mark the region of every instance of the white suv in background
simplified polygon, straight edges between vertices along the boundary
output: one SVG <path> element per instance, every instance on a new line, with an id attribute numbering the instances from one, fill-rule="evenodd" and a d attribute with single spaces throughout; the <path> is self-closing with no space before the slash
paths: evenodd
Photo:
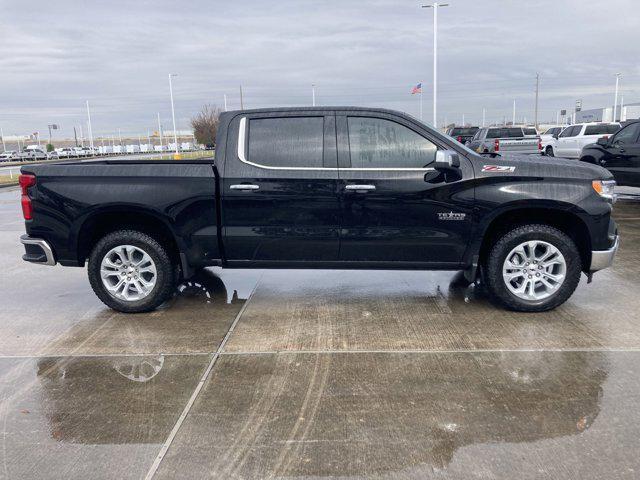
<path id="1" fill-rule="evenodd" d="M 598 138 L 610 136 L 620 129 L 620 123 L 585 123 L 567 126 L 558 136 L 556 133 L 546 147 L 543 144 L 543 151 L 548 155 L 569 158 L 579 159 L 583 147 L 596 142 Z"/>

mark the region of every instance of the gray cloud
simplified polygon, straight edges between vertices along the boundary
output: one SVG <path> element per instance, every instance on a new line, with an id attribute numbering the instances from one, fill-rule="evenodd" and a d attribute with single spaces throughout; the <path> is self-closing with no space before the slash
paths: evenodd
<path id="1" fill-rule="evenodd" d="M 120 127 L 124 133 L 143 133 L 155 127 L 155 114 L 160 111 L 165 125 L 171 128 L 167 73 L 178 73 L 174 87 L 179 128 L 187 128 L 190 116 L 204 103 L 222 104 L 226 92 L 230 108 L 239 108 L 238 85 L 243 84 L 246 107 L 310 104 L 312 83 L 316 83 L 319 104 L 385 106 L 418 115 L 418 98 L 409 94 L 412 84 L 423 81 L 425 119 L 431 119 L 432 10 L 420 8 L 420 1 L 241 1 L 136 1 L 94 2 L 1 0 L 0 35 L 0 123 L 6 134 L 45 131 L 47 123 L 61 123 L 64 135 L 86 122 L 84 101 L 91 101 L 95 134 L 111 134 Z M 581 0 L 524 2 L 500 0 L 450 0 L 451 6 L 440 10 L 439 47 L 439 120 L 459 121 L 464 112 L 468 121 L 479 122 L 484 107 L 491 122 L 510 117 L 512 101 L 516 98 L 518 117 L 533 118 L 533 90 L 536 70 L 541 74 L 540 118 L 553 119 L 558 108 L 570 108 L 579 97 L 587 109 L 612 103 L 615 71 L 623 74 L 621 85 L 626 103 L 640 100 L 640 69 L 637 36 L 640 14 L 636 0 L 599 1 Z"/>

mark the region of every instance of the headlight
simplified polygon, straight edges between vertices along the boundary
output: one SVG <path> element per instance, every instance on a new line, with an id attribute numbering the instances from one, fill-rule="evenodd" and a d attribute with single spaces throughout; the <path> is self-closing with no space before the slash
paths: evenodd
<path id="1" fill-rule="evenodd" d="M 613 180 L 595 180 L 591 182 L 593 188 L 599 195 L 612 203 L 615 203 L 616 197 L 614 190 L 617 183 Z"/>

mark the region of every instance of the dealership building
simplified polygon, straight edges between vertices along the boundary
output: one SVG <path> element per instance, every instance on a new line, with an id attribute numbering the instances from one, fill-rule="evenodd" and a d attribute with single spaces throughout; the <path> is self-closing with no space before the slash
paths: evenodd
<path id="1" fill-rule="evenodd" d="M 613 106 L 609 107 L 599 108 L 596 109 L 582 110 L 575 113 L 575 123 L 598 122 L 609 122 L 614 121 L 613 116 Z M 640 118 L 640 103 L 633 103 L 617 109 L 615 121 L 625 121 Z"/>

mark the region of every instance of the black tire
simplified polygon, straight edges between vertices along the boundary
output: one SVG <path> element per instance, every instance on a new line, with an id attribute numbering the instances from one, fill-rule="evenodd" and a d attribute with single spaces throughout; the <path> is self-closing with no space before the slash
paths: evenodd
<path id="1" fill-rule="evenodd" d="M 506 308 L 517 311 L 526 312 L 539 312 L 551 310 L 565 302 L 574 292 L 579 282 L 582 269 L 582 263 L 579 251 L 572 239 L 558 229 L 542 224 L 530 224 L 517 227 L 502 236 L 494 243 L 486 260 L 484 273 L 485 285 L 491 297 Z M 564 282 L 551 296 L 541 300 L 526 300 L 517 296 L 508 289 L 502 274 L 502 268 L 508 254 L 521 243 L 530 240 L 538 240 L 546 242 L 557 248 L 563 254 L 566 264 L 566 270 Z"/>
<path id="2" fill-rule="evenodd" d="M 550 157 L 554 157 L 554 153 L 553 148 L 552 146 L 547 146 L 545 149 L 545 155 L 546 155 Z"/>
<path id="3" fill-rule="evenodd" d="M 174 293 L 176 286 L 178 269 L 164 246 L 150 235 L 134 230 L 120 230 L 108 234 L 98 241 L 90 253 L 88 264 L 88 277 L 93 290 L 100 300 L 109 307 L 119 312 L 130 313 L 147 312 L 153 310 L 163 303 Z M 145 297 L 135 301 L 129 301 L 117 298 L 111 295 L 102 282 L 100 272 L 102 260 L 110 250 L 120 245 L 130 245 L 140 248 L 150 256 L 156 267 L 156 282 L 149 294 Z"/>

